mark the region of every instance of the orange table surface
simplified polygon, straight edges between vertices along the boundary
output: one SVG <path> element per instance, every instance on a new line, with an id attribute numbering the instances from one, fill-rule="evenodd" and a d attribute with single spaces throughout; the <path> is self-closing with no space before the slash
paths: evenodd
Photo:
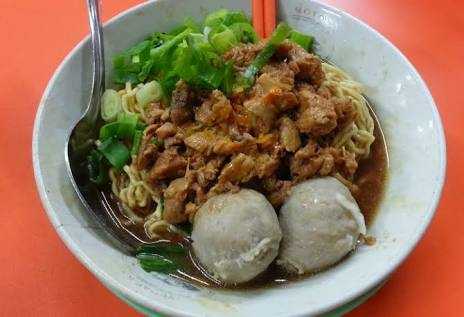
<path id="1" fill-rule="evenodd" d="M 0 85 L 3 91 L 0 95 L 0 236 L 2 240 L 0 255 L 0 316 L 104 316 L 139 315 L 134 310 L 119 300 L 106 289 L 77 261 L 60 240 L 48 220 L 36 192 L 31 160 L 31 139 L 34 116 L 42 93 L 54 71 L 64 57 L 88 32 L 85 0 L 0 0 L 0 36 L 2 43 L 0 50 Z M 464 231 L 461 227 L 464 222 L 464 136 L 464 1 L 436 0 L 333 0 L 328 2 L 362 19 L 390 39 L 414 64 L 427 82 L 436 101 L 443 120 L 447 139 L 448 155 L 447 179 L 441 202 L 431 226 L 417 248 L 377 294 L 349 315 L 354 316 L 460 316 L 464 307 L 464 278 L 463 259 Z M 103 16 L 105 20 L 140 1 L 132 0 L 103 0 Z"/>

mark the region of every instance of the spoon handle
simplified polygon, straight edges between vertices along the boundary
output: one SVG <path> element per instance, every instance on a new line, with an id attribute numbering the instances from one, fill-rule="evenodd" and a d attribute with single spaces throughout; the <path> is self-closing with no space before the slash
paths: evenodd
<path id="1" fill-rule="evenodd" d="M 87 0 L 91 38 L 92 60 L 93 68 L 91 94 L 91 98 L 83 118 L 88 123 L 92 125 L 96 123 L 100 110 L 101 97 L 104 91 L 105 85 L 105 73 L 103 39 L 102 25 L 100 19 L 99 0 Z"/>

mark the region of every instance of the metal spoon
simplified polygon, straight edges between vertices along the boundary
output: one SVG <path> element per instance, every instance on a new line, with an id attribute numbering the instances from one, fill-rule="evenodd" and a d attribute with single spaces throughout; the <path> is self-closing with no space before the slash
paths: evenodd
<path id="1" fill-rule="evenodd" d="M 126 253 L 133 254 L 138 247 L 149 242 L 142 240 L 133 234 L 122 225 L 110 206 L 102 198 L 101 193 L 96 186 L 89 181 L 89 177 L 87 171 L 87 156 L 94 147 L 94 143 L 98 136 L 98 122 L 100 110 L 101 97 L 105 87 L 104 79 L 105 75 L 104 58 L 103 37 L 102 26 L 100 21 L 98 0 L 87 0 L 88 11 L 91 34 L 92 62 L 93 68 L 91 92 L 91 96 L 88 104 L 82 116 L 74 126 L 68 137 L 65 153 L 65 157 L 68 173 L 73 186 L 79 198 L 87 210 L 100 225 L 112 243 Z"/>

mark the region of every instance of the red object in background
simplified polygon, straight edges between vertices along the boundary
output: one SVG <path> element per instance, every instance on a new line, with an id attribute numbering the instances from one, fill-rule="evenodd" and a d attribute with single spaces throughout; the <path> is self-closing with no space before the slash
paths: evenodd
<path id="1" fill-rule="evenodd" d="M 265 38 L 270 37 L 276 25 L 278 0 L 263 0 L 264 2 L 264 28 Z"/>
<path id="2" fill-rule="evenodd" d="M 264 19 L 264 1 L 262 0 L 251 0 L 252 2 L 252 20 L 253 26 L 256 32 L 260 38 L 264 38 L 265 36 Z"/>
<path id="3" fill-rule="evenodd" d="M 138 314 L 103 287 L 69 252 L 54 231 L 44 212 L 35 189 L 31 160 L 31 139 L 33 120 L 41 95 L 54 71 L 64 57 L 88 32 L 85 2 L 81 0 L 2 0 L 0 4 L 1 19 L 0 38 L 4 39 L 0 53 L 1 84 L 0 105 L 0 187 L 1 209 L 0 231 L 2 239 L 2 249 L 0 253 L 0 316 L 7 316 L 134 316 Z M 437 104 L 444 123 L 448 150 L 448 164 L 447 179 L 442 199 L 432 225 L 414 252 L 375 296 L 348 316 L 460 316 L 464 306 L 463 234 L 464 178 L 464 130 L 464 97 L 462 86 L 464 82 L 464 3 L 459 1 L 409 0 L 334 0 L 326 1 L 362 19 L 390 39 L 414 64 L 428 84 Z M 141 1 L 131 0 L 104 1 L 102 16 L 106 19 Z"/>

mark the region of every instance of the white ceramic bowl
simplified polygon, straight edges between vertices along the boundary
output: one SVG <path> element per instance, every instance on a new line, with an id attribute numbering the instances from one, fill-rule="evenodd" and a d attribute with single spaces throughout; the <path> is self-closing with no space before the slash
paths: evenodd
<path id="1" fill-rule="evenodd" d="M 91 63 L 88 38 L 76 46 L 58 68 L 45 91 L 37 113 L 33 135 L 33 159 L 37 186 L 44 206 L 57 232 L 71 251 L 96 277 L 120 296 L 144 309 L 171 315 L 194 316 L 280 316 L 313 315 L 327 312 L 353 300 L 379 284 L 404 260 L 422 236 L 432 217 L 440 196 L 445 174 L 445 141 L 439 115 L 427 87 L 413 66 L 390 42 L 364 23 L 334 8 L 316 2 L 291 0 L 280 3 L 280 18 L 301 31 L 314 35 L 318 41 L 317 53 L 337 64 L 366 86 L 366 94 L 372 101 L 386 136 L 390 160 L 389 176 L 383 201 L 377 217 L 368 232 L 377 238 L 377 243 L 370 247 L 364 247 L 334 268 L 310 278 L 281 287 L 252 291 L 231 291 L 193 288 L 162 275 L 148 274 L 140 269 L 135 259 L 124 255 L 107 243 L 99 228 L 90 221 L 76 196 L 65 172 L 64 157 L 65 139 L 72 124 L 79 116 L 89 97 Z M 127 11 L 107 23 L 104 30 L 107 57 L 130 46 L 156 30 L 169 30 L 188 16 L 201 20 L 207 12 L 223 7 L 250 12 L 250 0 L 229 0 L 215 1 L 159 0 L 145 3 Z"/>

